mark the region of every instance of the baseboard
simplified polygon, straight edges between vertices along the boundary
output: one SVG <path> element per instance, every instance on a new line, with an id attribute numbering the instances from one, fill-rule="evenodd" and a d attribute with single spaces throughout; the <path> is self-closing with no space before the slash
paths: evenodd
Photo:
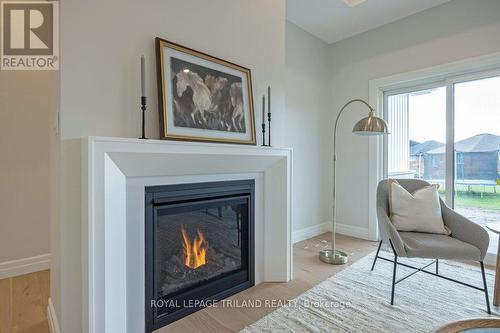
<path id="1" fill-rule="evenodd" d="M 483 261 L 485 265 L 494 266 L 496 266 L 497 256 L 497 254 L 488 252 L 485 257 Z"/>
<path id="2" fill-rule="evenodd" d="M 331 231 L 331 222 L 324 222 L 326 223 L 321 223 L 316 225 L 300 229 L 292 232 L 292 243 L 296 243 L 306 239 L 320 235 L 326 232 Z"/>
<path id="3" fill-rule="evenodd" d="M 50 269 L 50 263 L 51 257 L 49 253 L 42 255 L 26 258 L 4 262 L 0 263 L 0 279 L 3 279 L 25 274 L 31 273 L 44 270 Z"/>
<path id="4" fill-rule="evenodd" d="M 336 233 L 362 239 L 370 240 L 369 230 L 370 229 L 357 226 L 342 224 L 337 223 L 336 228 Z"/>
<path id="5" fill-rule="evenodd" d="M 296 243 L 306 239 L 320 235 L 324 233 L 332 230 L 332 222 L 325 222 L 316 225 L 304 228 L 297 230 L 292 233 L 292 242 Z M 336 233 L 362 239 L 370 240 L 369 232 L 368 228 L 337 223 L 336 226 Z"/>
<path id="6" fill-rule="evenodd" d="M 48 323 L 49 325 L 49 329 L 50 333 L 58 333 L 62 332 L 60 330 L 56 312 L 52 302 L 51 298 L 48 299 L 47 316 Z"/>

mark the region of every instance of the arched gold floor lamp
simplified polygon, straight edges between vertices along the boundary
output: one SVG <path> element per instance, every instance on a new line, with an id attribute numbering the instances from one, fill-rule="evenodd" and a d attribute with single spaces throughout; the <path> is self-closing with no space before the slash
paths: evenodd
<path id="1" fill-rule="evenodd" d="M 366 105 L 369 110 L 368 116 L 358 121 L 354 126 L 352 132 L 357 135 L 365 136 L 384 135 L 389 134 L 387 124 L 383 119 L 374 116 L 374 110 L 368 103 L 361 99 L 353 99 L 344 105 L 341 109 L 336 119 L 334 127 L 334 145 L 333 176 L 333 215 L 332 238 L 332 248 L 320 251 L 319 256 L 320 260 L 326 263 L 338 265 L 347 263 L 348 259 L 348 255 L 344 252 L 336 250 L 335 240 L 336 228 L 336 155 L 337 133 L 337 128 L 339 119 L 343 112 L 351 103 L 360 102 Z"/>

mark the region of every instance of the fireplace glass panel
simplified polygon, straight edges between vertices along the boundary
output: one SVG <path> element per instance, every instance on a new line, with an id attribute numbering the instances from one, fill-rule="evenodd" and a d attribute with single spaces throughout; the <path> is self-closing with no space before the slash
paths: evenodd
<path id="1" fill-rule="evenodd" d="M 246 233 L 248 204 L 246 198 L 231 198 L 227 199 L 196 203 L 182 204 L 158 210 L 157 221 L 156 239 L 155 243 L 156 249 L 156 280 L 157 299 L 163 299 L 178 294 L 186 290 L 229 273 L 246 268 L 245 257 L 242 253 L 242 248 L 246 249 L 247 237 Z"/>
<path id="2" fill-rule="evenodd" d="M 146 188 L 145 205 L 146 216 L 145 231 L 145 292 L 146 332 L 152 332 L 204 307 L 207 303 L 223 299 L 252 286 L 254 282 L 254 237 L 254 180 L 240 180 L 234 181 L 156 186 Z"/>

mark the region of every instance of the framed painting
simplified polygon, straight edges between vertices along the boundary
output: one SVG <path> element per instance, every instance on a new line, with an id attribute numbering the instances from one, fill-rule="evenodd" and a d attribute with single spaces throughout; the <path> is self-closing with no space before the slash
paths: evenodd
<path id="1" fill-rule="evenodd" d="M 250 69 L 229 62 L 156 37 L 157 75 L 159 99 L 160 134 L 161 139 L 233 143 L 255 145 L 256 141 L 252 90 L 251 73 Z"/>

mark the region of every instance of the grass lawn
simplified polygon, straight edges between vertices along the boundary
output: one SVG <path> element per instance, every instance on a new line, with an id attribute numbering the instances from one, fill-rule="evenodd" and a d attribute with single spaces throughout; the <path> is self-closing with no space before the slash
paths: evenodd
<path id="1" fill-rule="evenodd" d="M 496 210 L 500 210 L 500 186 L 496 186 L 496 194 L 493 187 L 486 187 L 484 190 L 482 186 L 471 186 L 470 191 L 467 191 L 467 186 L 461 185 L 457 185 L 456 189 L 455 204 L 456 206 L 469 207 L 476 207 L 480 208 Z M 441 197 L 444 199 L 444 190 L 440 188 L 439 192 Z M 481 197 L 481 193 L 483 190 L 483 197 Z"/>

